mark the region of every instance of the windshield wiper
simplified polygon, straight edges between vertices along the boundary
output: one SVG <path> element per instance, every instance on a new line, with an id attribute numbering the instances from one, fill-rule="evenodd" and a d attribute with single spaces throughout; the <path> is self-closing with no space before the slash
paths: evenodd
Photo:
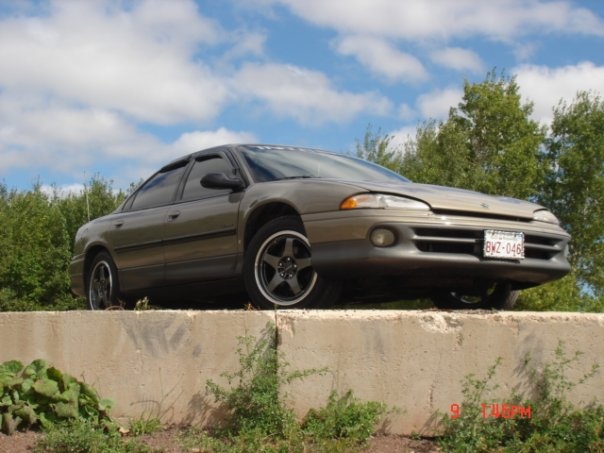
<path id="1" fill-rule="evenodd" d="M 308 175 L 299 175 L 295 176 L 291 176 L 279 178 L 276 180 L 284 180 L 297 179 L 301 179 L 316 178 L 316 176 Z"/>

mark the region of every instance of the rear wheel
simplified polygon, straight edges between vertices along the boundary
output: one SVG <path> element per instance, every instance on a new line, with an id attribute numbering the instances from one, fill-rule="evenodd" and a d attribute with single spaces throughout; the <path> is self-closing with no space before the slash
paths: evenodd
<path id="1" fill-rule="evenodd" d="M 317 274 L 312 266 L 310 243 L 305 235 L 301 221 L 294 215 L 275 219 L 267 223 L 255 234 L 246 251 L 244 262 L 244 280 L 247 292 L 254 304 L 261 308 L 270 309 L 276 306 L 287 308 L 307 308 L 333 304 L 339 296 L 341 285 L 326 279 Z"/>
<path id="2" fill-rule="evenodd" d="M 453 291 L 439 293 L 432 298 L 434 305 L 439 308 L 444 309 L 499 309 L 504 310 L 513 308 L 519 295 L 519 291 L 512 290 L 510 284 L 504 283 L 497 283 L 480 291 L 469 293 Z"/>
<path id="3" fill-rule="evenodd" d="M 87 300 L 90 310 L 96 310 L 113 309 L 123 307 L 118 297 L 119 293 L 119 287 L 116 267 L 110 255 L 106 252 L 100 252 L 94 258 L 90 266 L 90 271 L 87 278 Z"/>

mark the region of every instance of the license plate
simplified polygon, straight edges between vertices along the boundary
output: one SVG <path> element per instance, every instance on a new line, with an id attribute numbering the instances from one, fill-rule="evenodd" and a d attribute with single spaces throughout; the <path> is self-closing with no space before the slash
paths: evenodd
<path id="1" fill-rule="evenodd" d="M 520 232 L 511 232 L 492 230 L 484 230 L 484 241 L 483 256 L 486 258 L 513 260 L 521 260 L 525 258 L 524 245 L 524 234 Z"/>

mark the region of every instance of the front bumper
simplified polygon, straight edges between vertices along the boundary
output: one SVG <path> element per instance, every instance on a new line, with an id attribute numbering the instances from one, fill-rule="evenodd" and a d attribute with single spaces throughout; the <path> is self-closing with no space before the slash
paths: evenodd
<path id="1" fill-rule="evenodd" d="M 566 257 L 569 235 L 557 226 L 541 223 L 467 217 L 459 217 L 419 214 L 415 216 L 399 216 L 387 214 L 382 210 L 365 210 L 310 215 L 303 218 L 307 235 L 312 245 L 313 265 L 319 274 L 343 278 L 354 278 L 370 276 L 396 276 L 408 286 L 422 288 L 444 286 L 450 286 L 460 279 L 491 282 L 504 281 L 512 283 L 515 288 L 523 288 L 533 286 L 562 277 L 571 269 Z M 525 234 L 525 259 L 516 261 L 485 259 L 482 254 L 484 233 L 486 229 L 520 232 Z M 370 241 L 370 233 L 377 227 L 391 230 L 396 238 L 395 243 L 388 247 L 377 247 Z"/>

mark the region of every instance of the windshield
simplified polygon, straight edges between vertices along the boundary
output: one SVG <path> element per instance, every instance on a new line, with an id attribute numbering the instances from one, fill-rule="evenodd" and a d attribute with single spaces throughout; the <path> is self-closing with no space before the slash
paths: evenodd
<path id="1" fill-rule="evenodd" d="M 255 181 L 260 182 L 299 178 L 333 178 L 360 181 L 395 182 L 408 182 L 408 180 L 394 172 L 373 163 L 349 156 L 311 149 L 290 147 L 268 146 L 250 146 L 243 149 L 242 153 Z"/>

